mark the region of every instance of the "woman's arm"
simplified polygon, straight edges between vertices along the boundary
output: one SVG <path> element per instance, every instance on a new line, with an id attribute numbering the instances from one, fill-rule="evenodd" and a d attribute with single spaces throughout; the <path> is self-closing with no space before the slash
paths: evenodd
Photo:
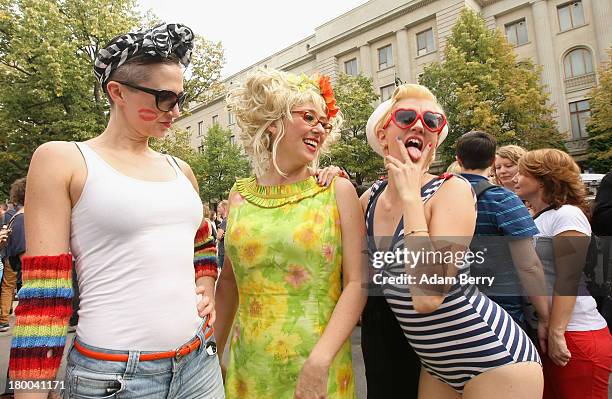
<path id="1" fill-rule="evenodd" d="M 222 361 L 224 352 L 237 309 L 239 301 L 239 296 L 232 264 L 229 254 L 225 253 L 224 262 L 218 282 L 215 299 L 216 301 L 217 319 L 215 325 L 215 336 L 217 344 L 218 354 L 220 363 Z"/>
<path id="2" fill-rule="evenodd" d="M 457 255 L 466 251 L 472 238 L 475 226 L 476 216 L 474 201 L 471 189 L 468 183 L 458 178 L 450 177 L 442 186 L 431 200 L 431 217 L 427 224 L 424 206 L 422 200 L 405 203 L 403 212 L 405 235 L 426 225 L 429 233 L 417 233 L 405 236 L 405 248 L 412 252 L 428 251 L 441 252 L 446 259 L 452 253 L 452 259 L 464 259 Z M 440 276 L 455 277 L 457 273 L 457 267 L 454 263 L 440 264 L 422 262 L 413 268 L 409 267 L 407 272 L 415 276 L 417 284 L 411 285 L 412 296 L 414 308 L 418 313 L 429 313 L 435 311 L 443 302 L 448 285 L 442 285 L 420 284 L 421 276 L 425 275 L 430 278 L 436 274 Z"/>
<path id="3" fill-rule="evenodd" d="M 547 347 L 546 342 L 548 334 L 548 327 L 550 316 L 550 311 L 546 294 L 547 292 L 543 268 L 540 260 L 535 250 L 531 236 L 526 238 L 513 240 L 509 242 L 509 248 L 513 262 L 516 267 L 521 283 L 529 299 L 536 309 L 538 317 L 538 339 L 541 350 L 545 352 Z"/>
<path id="4" fill-rule="evenodd" d="M 362 270 L 364 263 L 363 254 L 365 231 L 363 212 L 354 188 L 347 179 L 335 179 L 336 200 L 340 218 L 342 237 L 342 268 L 343 290 L 329 321 L 321 337 L 312 350 L 301 372 L 296 389 L 296 398 L 311 392 L 326 393 L 328 371 L 335 356 L 352 332 L 358 320 L 366 301 L 365 293 L 362 287 Z"/>
<path id="5" fill-rule="evenodd" d="M 445 182 L 430 201 L 430 216 L 428 221 L 425 211 L 425 206 L 421 198 L 422 179 L 427 170 L 432 148 L 432 143 L 425 147 L 419 160 L 413 162 L 404 145 L 398 145 L 403 159 L 401 161 L 390 155 L 385 156 L 385 164 L 400 200 L 404 223 L 404 250 L 413 254 L 425 254 L 434 252 L 434 256 L 423 256 L 414 264 L 406 262 L 406 273 L 411 282 L 411 291 L 414 309 L 420 313 L 429 313 L 435 311 L 442 303 L 447 291 L 452 284 L 421 284 L 422 277 L 430 278 L 438 276 L 445 277 L 455 277 L 457 271 L 455 263 L 460 260 L 463 262 L 463 255 L 459 260 L 458 253 L 464 254 L 472 238 L 476 220 L 475 202 L 469 183 L 461 179 L 452 177 Z M 452 263 L 445 263 L 450 259 Z"/>
<path id="6" fill-rule="evenodd" d="M 548 355 L 555 364 L 563 366 L 570 360 L 571 354 L 567 348 L 564 335 L 572 315 L 576 300 L 578 283 L 582 275 L 588 249 L 589 237 L 579 231 L 566 231 L 556 235 L 553 240 L 555 259 L 555 271 L 556 275 L 550 315 L 548 342 Z"/>
<path id="7" fill-rule="evenodd" d="M 216 318 L 214 301 L 215 297 L 215 283 L 218 276 L 218 269 L 216 253 L 216 248 L 212 234 L 212 228 L 209 223 L 202 223 L 196 233 L 194 240 L 194 261 L 196 294 L 203 296 L 196 306 L 200 317 L 204 317 L 210 313 L 210 322 L 214 323 Z M 174 158 L 177 162 L 185 175 L 190 181 L 199 197 L 199 188 L 196 177 L 188 164 L 178 158 Z"/>
<path id="8" fill-rule="evenodd" d="M 66 329 L 71 313 L 72 282 L 71 275 L 72 258 L 69 252 L 70 225 L 72 204 L 71 197 L 71 182 L 73 178 L 73 171 L 80 167 L 84 168 L 84 162 L 74 144 L 59 142 L 50 142 L 39 147 L 33 155 L 28 172 L 26 190 L 25 213 L 26 256 L 23 257 L 23 287 L 19 294 L 19 305 L 15 312 L 17 318 L 12 341 L 10 365 L 10 377 L 14 380 L 54 380 L 59 367 L 65 343 Z M 46 393 L 37 394 L 18 392 L 15 397 L 47 397 Z M 79 196 L 83 185 L 76 188 Z M 58 287 L 52 289 L 40 288 L 41 287 Z"/>

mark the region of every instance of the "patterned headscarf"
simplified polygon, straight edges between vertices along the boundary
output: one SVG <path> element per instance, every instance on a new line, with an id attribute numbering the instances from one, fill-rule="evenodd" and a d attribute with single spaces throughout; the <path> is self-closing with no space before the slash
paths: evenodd
<path id="1" fill-rule="evenodd" d="M 142 55 L 159 56 L 166 58 L 171 54 L 176 55 L 185 67 L 189 66 L 193 46 L 194 35 L 192 30 L 183 24 L 167 24 L 163 23 L 149 29 L 143 29 L 123 35 L 115 39 L 105 48 L 100 50 L 94 64 L 94 73 L 103 88 L 113 72 L 131 58 Z"/>

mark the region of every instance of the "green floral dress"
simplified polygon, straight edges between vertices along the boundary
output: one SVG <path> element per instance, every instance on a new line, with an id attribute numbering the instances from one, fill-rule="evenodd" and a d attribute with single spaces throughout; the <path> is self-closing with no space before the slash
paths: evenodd
<path id="1" fill-rule="evenodd" d="M 239 293 L 239 304 L 230 345 L 230 358 L 225 387 L 227 398 L 269 399 L 292 399 L 301 368 L 326 327 L 341 293 L 341 264 L 342 258 L 340 218 L 336 205 L 334 183 L 327 187 L 320 187 L 313 178 L 289 185 L 275 186 L 259 186 L 254 178 L 239 179 L 230 193 L 230 209 L 225 240 L 226 255 L 231 258 Z M 350 341 L 346 340 L 331 366 L 328 381 L 328 398 L 355 398 Z"/>

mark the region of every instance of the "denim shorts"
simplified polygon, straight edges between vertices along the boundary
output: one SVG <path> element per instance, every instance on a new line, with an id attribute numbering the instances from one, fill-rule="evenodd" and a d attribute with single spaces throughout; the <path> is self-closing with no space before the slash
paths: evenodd
<path id="1" fill-rule="evenodd" d="M 170 398 L 175 399 L 192 398 L 221 399 L 225 398 L 219 362 L 216 354 L 208 353 L 206 344 L 215 339 L 212 335 L 207 342 L 201 328 L 197 335 L 202 343 L 198 348 L 182 358 L 173 358 L 144 361 L 139 361 L 139 354 L 149 352 L 109 350 L 93 347 L 79 341 L 82 346 L 98 352 L 128 354 L 128 362 L 120 362 L 99 360 L 84 356 L 72 346 L 69 351 L 66 372 L 64 398 L 86 399 L 99 398 L 127 399 L 138 398 Z"/>

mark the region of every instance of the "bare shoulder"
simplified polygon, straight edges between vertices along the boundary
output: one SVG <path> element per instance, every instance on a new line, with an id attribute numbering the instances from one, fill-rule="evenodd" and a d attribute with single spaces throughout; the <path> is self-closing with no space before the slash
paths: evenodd
<path id="1" fill-rule="evenodd" d="M 358 199 L 357 194 L 354 186 L 348 179 L 336 177 L 333 182 L 335 188 L 336 194 L 336 199 L 347 198 L 351 198 Z"/>
<path id="2" fill-rule="evenodd" d="M 372 193 L 372 187 L 370 187 L 363 193 L 359 199 L 362 209 L 365 212 L 366 209 L 370 198 Z"/>
<path id="3" fill-rule="evenodd" d="M 30 168 L 45 171 L 45 174 L 63 175 L 64 174 L 69 175 L 83 162 L 82 157 L 78 148 L 73 142 L 51 141 L 41 145 L 35 150 L 30 164 Z"/>
<path id="4" fill-rule="evenodd" d="M 173 156 L 173 158 L 177 163 L 180 168 L 185 175 L 190 181 L 194 187 L 197 193 L 199 190 L 197 180 L 193 171 L 189 164 L 181 159 Z"/>
<path id="5" fill-rule="evenodd" d="M 432 209 L 451 211 L 457 211 L 457 209 L 474 209 L 475 205 L 475 198 L 474 198 L 470 183 L 461 178 L 455 176 L 448 179 L 442 184 L 437 193 L 433 196 L 429 202 Z"/>
<path id="6" fill-rule="evenodd" d="M 472 197 L 472 192 L 470 183 L 462 178 L 454 176 L 446 180 L 442 185 L 439 190 L 440 194 L 446 196 L 451 196 L 458 195 Z"/>
<path id="7" fill-rule="evenodd" d="M 178 165 L 185 174 L 189 177 L 190 175 L 194 175 L 194 174 L 189 164 L 183 160 L 177 157 L 173 156 L 174 161 L 175 159 Z"/>
<path id="8" fill-rule="evenodd" d="M 191 168 L 189 164 L 183 160 L 177 157 L 173 156 L 173 157 L 177 162 L 181 169 L 186 170 L 191 170 Z"/>
<path id="9" fill-rule="evenodd" d="M 51 141 L 41 145 L 36 149 L 34 154 L 41 157 L 74 156 L 79 156 L 79 150 L 75 143 L 62 141 Z"/>
<path id="10" fill-rule="evenodd" d="M 342 178 L 335 178 L 333 183 L 335 186 L 335 195 L 337 207 L 341 217 L 341 220 L 359 220 L 362 224 L 363 220 L 363 212 L 355 188 L 349 180 Z"/>

